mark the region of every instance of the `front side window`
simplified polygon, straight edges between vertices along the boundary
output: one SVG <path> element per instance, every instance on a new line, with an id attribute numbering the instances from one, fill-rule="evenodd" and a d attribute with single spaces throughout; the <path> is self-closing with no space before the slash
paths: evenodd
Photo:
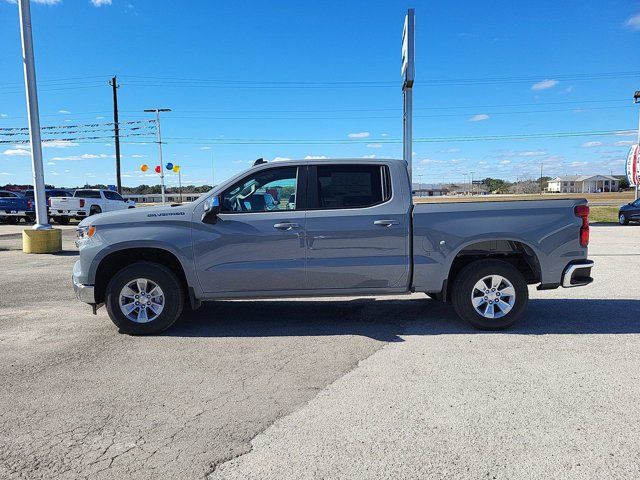
<path id="1" fill-rule="evenodd" d="M 387 167 L 378 165 L 328 165 L 317 167 L 317 208 L 324 209 L 339 209 L 367 207 L 382 203 L 390 198 L 390 184 Z"/>
<path id="2" fill-rule="evenodd" d="M 281 167 L 258 171 L 246 177 L 229 188 L 222 196 L 221 212 L 228 213 L 261 212 L 295 210 L 295 202 L 290 202 L 291 197 L 295 198 L 297 181 L 297 167 Z"/>

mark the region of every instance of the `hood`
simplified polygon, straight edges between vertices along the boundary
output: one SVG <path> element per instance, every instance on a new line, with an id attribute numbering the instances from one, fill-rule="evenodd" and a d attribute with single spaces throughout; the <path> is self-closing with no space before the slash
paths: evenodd
<path id="1" fill-rule="evenodd" d="M 140 207 L 103 213 L 91 216 L 83 219 L 78 226 L 107 225 L 136 222 L 145 222 L 160 218 L 170 218 L 172 217 L 184 219 L 190 218 L 192 212 L 195 205 L 193 202 L 188 204 L 176 206 L 166 205 L 147 207 Z"/>

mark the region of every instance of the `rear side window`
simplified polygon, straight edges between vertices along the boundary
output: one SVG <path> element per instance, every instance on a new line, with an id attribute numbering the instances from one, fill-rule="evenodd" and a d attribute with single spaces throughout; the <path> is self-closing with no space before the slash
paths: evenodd
<path id="1" fill-rule="evenodd" d="M 78 190 L 74 193 L 74 197 L 87 198 L 101 198 L 100 193 L 99 191 L 87 190 Z"/>
<path id="2" fill-rule="evenodd" d="M 369 207 L 387 201 L 391 195 L 388 167 L 379 165 L 328 165 L 317 167 L 317 201 L 314 207 L 320 209 L 340 209 Z"/>

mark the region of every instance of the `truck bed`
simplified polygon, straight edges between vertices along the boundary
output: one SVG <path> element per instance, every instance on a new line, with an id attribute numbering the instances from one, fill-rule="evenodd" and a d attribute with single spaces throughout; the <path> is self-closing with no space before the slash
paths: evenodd
<path id="1" fill-rule="evenodd" d="M 425 203 L 417 203 L 413 209 L 413 253 L 414 261 L 413 286 L 416 291 L 438 292 L 443 289 L 442 280 L 447 278 L 453 261 L 461 254 L 477 252 L 503 252 L 508 255 L 509 249 L 522 248 L 531 254 L 541 275 L 541 284 L 550 286 L 559 284 L 565 267 L 571 261 L 587 258 L 587 248 L 580 246 L 579 237 L 581 219 L 574 214 L 575 206 L 587 204 L 586 199 L 564 199 L 560 200 L 488 201 Z"/>

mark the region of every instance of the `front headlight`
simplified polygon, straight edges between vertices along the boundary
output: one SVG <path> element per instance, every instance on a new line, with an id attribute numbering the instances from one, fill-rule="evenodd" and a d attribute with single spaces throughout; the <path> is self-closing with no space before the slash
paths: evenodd
<path id="1" fill-rule="evenodd" d="M 76 231 L 77 233 L 77 239 L 80 240 L 87 239 L 93 237 L 96 231 L 96 227 L 92 225 L 90 226 L 81 226 L 77 227 Z"/>

